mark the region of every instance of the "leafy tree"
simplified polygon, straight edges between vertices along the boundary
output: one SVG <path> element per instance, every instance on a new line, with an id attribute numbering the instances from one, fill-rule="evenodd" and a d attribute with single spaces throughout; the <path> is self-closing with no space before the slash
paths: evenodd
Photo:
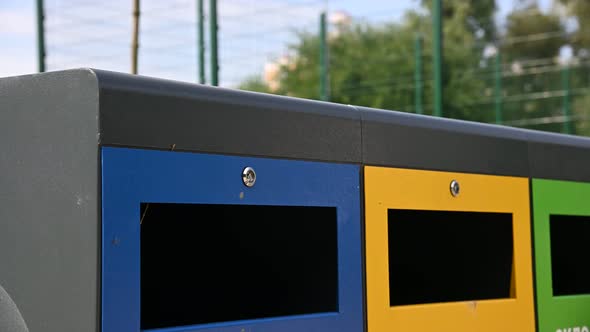
<path id="1" fill-rule="evenodd" d="M 575 28 L 571 33 L 571 43 L 575 51 L 576 59 L 573 60 L 581 65 L 572 67 L 572 73 L 571 84 L 574 91 L 578 91 L 586 89 L 585 93 L 577 94 L 573 96 L 572 109 L 572 113 L 577 119 L 575 129 L 577 134 L 590 136 L 590 95 L 587 90 L 590 85 L 590 69 L 588 65 L 590 58 L 590 1 L 586 0 L 556 0 L 559 4 L 564 5 L 569 16 L 567 19 L 576 21 Z"/>
<path id="2" fill-rule="evenodd" d="M 519 60 L 549 58 L 557 56 L 560 48 L 567 43 L 566 32 L 560 18 L 556 15 L 543 13 L 536 2 L 514 11 L 508 15 L 506 27 L 506 43 L 502 45 L 502 52 L 505 56 L 506 60 Z"/>
<path id="3" fill-rule="evenodd" d="M 558 117 L 563 114 L 563 100 L 558 93 L 562 88 L 562 72 L 555 61 L 561 47 L 568 43 L 566 30 L 560 17 L 542 12 L 534 0 L 518 0 L 520 5 L 507 17 L 505 30 L 498 30 L 494 23 L 495 1 L 443 0 L 443 116 L 485 122 L 494 122 L 494 57 L 484 57 L 484 49 L 491 44 L 499 45 L 503 63 L 503 120 Z M 433 97 L 432 70 L 432 29 L 430 12 L 432 1 L 422 0 L 422 9 L 408 12 L 401 22 L 377 25 L 358 22 L 350 26 L 342 26 L 331 30 L 329 41 L 330 83 L 331 101 L 335 102 L 410 112 L 414 112 L 414 44 L 416 36 L 423 36 L 423 75 L 424 81 L 423 106 L 426 114 L 431 114 Z M 281 62 L 280 70 L 272 89 L 259 79 L 249 79 L 242 85 L 243 89 L 314 99 L 319 98 L 319 40 L 317 34 L 302 32 L 291 47 L 289 60 Z M 571 85 L 575 90 L 590 85 L 590 70 L 572 70 Z M 572 106 L 575 117 L 588 116 L 586 109 L 590 109 L 590 98 L 579 98 L 573 93 Z M 566 3 L 575 15 L 582 15 L 587 0 L 554 0 Z M 562 123 L 540 124 L 526 126 L 534 129 L 561 131 Z M 541 57 L 547 61 L 541 74 L 534 72 L 529 65 L 536 63 Z M 578 132 L 590 132 L 584 125 L 577 125 Z M 544 93 L 553 91 L 555 98 L 546 98 Z"/>
<path id="4" fill-rule="evenodd" d="M 572 41 L 577 50 L 585 50 L 587 53 L 590 48 L 590 1 L 586 0 L 558 0 L 559 3 L 566 6 L 567 11 L 570 16 L 575 19 L 577 28 L 573 35 Z"/>
<path id="5" fill-rule="evenodd" d="M 576 134 L 590 136 L 590 94 L 588 94 L 575 99 L 573 103 L 573 112 L 574 116 L 579 117 L 578 121 L 575 121 L 575 125 L 574 129 Z"/>
<path id="6" fill-rule="evenodd" d="M 442 18 L 445 23 L 449 20 L 458 17 L 465 18 L 462 22 L 464 28 L 474 34 L 489 40 L 495 39 L 497 32 L 496 25 L 494 21 L 494 15 L 497 9 L 496 0 L 480 0 L 476 1 L 454 0 L 442 0 Z M 430 12 L 432 11 L 432 0 L 421 0 L 421 5 Z"/>
<path id="7" fill-rule="evenodd" d="M 360 23 L 347 27 L 341 27 L 329 39 L 331 101 L 342 103 L 413 112 L 414 108 L 414 41 L 417 35 L 424 36 L 423 75 L 425 82 L 423 106 L 428 114 L 432 109 L 431 58 L 431 21 L 427 5 L 425 11 L 409 11 L 402 22 L 380 25 Z M 473 74 L 473 68 L 479 66 L 482 49 L 487 38 L 484 31 L 495 31 L 490 23 L 496 6 L 493 1 L 450 1 L 445 1 L 444 42 L 444 70 L 443 75 L 445 116 L 484 121 L 491 120 L 489 112 L 474 111 L 464 106 L 476 99 L 480 99 L 485 82 Z M 308 98 L 319 98 L 319 40 L 316 34 L 300 33 L 297 43 L 291 46 L 292 56 L 289 63 L 282 65 L 279 88 L 272 93 Z M 260 90 L 260 86 L 251 81 L 245 83 L 241 88 Z"/>
<path id="8" fill-rule="evenodd" d="M 253 92 L 269 93 L 271 92 L 267 84 L 260 78 L 256 76 L 255 76 L 247 78 L 244 82 L 240 84 L 238 88 L 242 90 L 255 91 Z"/>
<path id="9" fill-rule="evenodd" d="M 504 69 L 505 75 L 503 84 L 508 96 L 507 101 L 504 107 L 506 118 L 510 120 L 556 118 L 563 115 L 563 102 L 559 92 L 563 89 L 562 82 L 562 73 L 558 59 L 560 49 L 568 43 L 567 33 L 561 18 L 555 14 L 541 12 L 536 0 L 521 1 L 519 7 L 507 16 L 506 30 L 501 47 L 502 55 L 506 65 Z M 555 121 L 546 123 L 539 120 L 539 124 L 529 125 L 528 128 L 558 132 L 562 130 L 563 124 Z M 546 98 L 541 95 L 545 93 L 552 93 L 556 97 Z"/>

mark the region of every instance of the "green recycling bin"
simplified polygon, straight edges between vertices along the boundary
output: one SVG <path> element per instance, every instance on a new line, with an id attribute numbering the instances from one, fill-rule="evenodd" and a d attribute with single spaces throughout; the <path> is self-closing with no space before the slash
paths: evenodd
<path id="1" fill-rule="evenodd" d="M 534 245 L 536 269 L 536 283 L 538 331 L 543 332 L 589 332 L 590 323 L 590 183 L 539 179 L 532 179 Z"/>

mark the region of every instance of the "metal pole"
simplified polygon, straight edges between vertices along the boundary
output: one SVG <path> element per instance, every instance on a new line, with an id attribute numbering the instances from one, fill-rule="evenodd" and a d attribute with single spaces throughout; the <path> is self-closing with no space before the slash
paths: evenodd
<path id="1" fill-rule="evenodd" d="M 434 74 L 433 72 L 434 84 L 434 116 L 443 116 L 442 103 L 443 105 L 442 84 L 442 13 L 442 0 L 433 0 L 433 9 L 432 13 L 433 17 L 433 66 Z"/>
<path id="2" fill-rule="evenodd" d="M 422 74 L 423 70 L 422 59 L 422 35 L 416 35 L 415 42 L 415 71 L 414 75 L 415 85 L 415 113 L 419 114 L 423 114 L 423 81 Z"/>
<path id="3" fill-rule="evenodd" d="M 210 37 L 211 59 L 211 84 L 214 86 L 218 86 L 219 83 L 218 78 L 219 67 L 218 62 L 218 49 L 217 40 L 218 36 L 217 13 L 217 0 L 210 0 Z"/>
<path id="4" fill-rule="evenodd" d="M 197 6 L 198 34 L 198 76 L 200 84 L 205 84 L 205 58 L 204 54 L 205 50 L 204 31 L 204 17 L 203 4 L 203 0 L 198 0 Z"/>
<path id="5" fill-rule="evenodd" d="M 44 17 L 45 19 L 44 10 L 44 4 L 43 0 L 36 0 L 37 24 L 37 38 L 38 60 L 38 72 L 46 72 L 45 59 L 46 55 L 45 44 L 45 40 Z"/>
<path id="6" fill-rule="evenodd" d="M 495 87 L 494 92 L 495 90 L 495 120 L 496 124 L 502 124 L 503 119 L 502 118 L 502 76 L 502 68 L 501 55 L 498 47 L 495 59 Z"/>
<path id="7" fill-rule="evenodd" d="M 134 0 L 133 5 L 133 26 L 132 45 L 131 68 L 131 74 L 138 74 L 138 59 L 139 37 L 139 31 L 140 9 L 140 0 Z"/>
<path id="8" fill-rule="evenodd" d="M 320 16 L 320 32 L 319 36 L 320 38 L 320 99 L 324 101 L 329 101 L 329 94 L 328 71 L 328 59 L 327 34 L 326 13 L 322 12 Z"/>
<path id="9" fill-rule="evenodd" d="M 564 117 L 563 132 L 567 134 L 571 134 L 573 132 L 572 129 L 571 117 L 570 102 L 571 91 L 570 88 L 570 69 L 569 64 L 565 66 L 562 71 L 562 83 L 564 92 L 563 99 L 563 111 Z"/>

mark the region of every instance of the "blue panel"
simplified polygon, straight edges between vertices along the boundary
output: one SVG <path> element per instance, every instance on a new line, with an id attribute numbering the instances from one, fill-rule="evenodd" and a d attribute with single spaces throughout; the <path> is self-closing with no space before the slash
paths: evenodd
<path id="1" fill-rule="evenodd" d="M 337 208 L 338 246 L 338 282 L 339 312 L 293 316 L 158 329 L 157 331 L 215 331 L 226 332 L 315 331 L 322 332 L 363 331 L 363 314 L 359 166 L 353 165 L 188 153 L 116 148 L 102 148 L 102 209 L 103 216 L 102 263 L 102 332 L 140 332 L 140 202 L 305 206 L 324 206 Z M 242 168 L 252 166 L 257 172 L 256 185 L 252 188 L 244 187 L 241 178 Z"/>

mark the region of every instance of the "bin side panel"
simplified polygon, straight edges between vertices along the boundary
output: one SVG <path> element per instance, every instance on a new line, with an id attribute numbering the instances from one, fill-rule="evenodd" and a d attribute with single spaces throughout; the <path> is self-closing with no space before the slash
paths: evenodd
<path id="1" fill-rule="evenodd" d="M 62 332 L 98 331 L 99 252 L 98 135 L 98 88 L 96 78 L 90 70 L 72 70 L 61 72 L 5 78 L 0 80 L 0 283 L 12 297 L 31 331 Z"/>

